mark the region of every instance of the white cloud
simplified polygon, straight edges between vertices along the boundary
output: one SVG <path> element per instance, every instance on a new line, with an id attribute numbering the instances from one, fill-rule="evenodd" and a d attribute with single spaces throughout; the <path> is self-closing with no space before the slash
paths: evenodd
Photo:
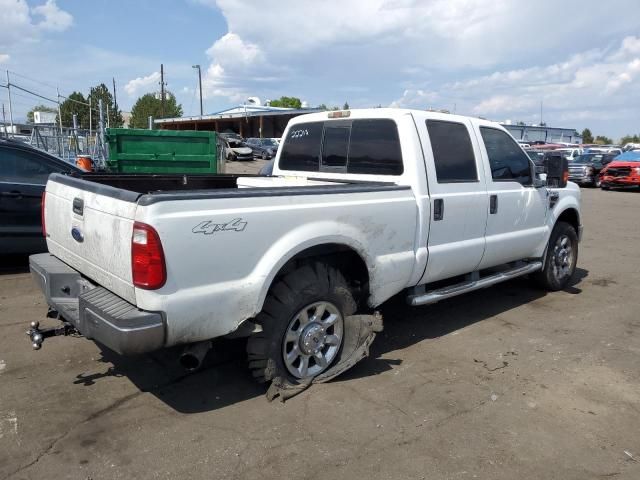
<path id="1" fill-rule="evenodd" d="M 43 17 L 43 20 L 36 24 L 36 26 L 45 30 L 56 31 L 60 32 L 69 28 L 73 23 L 73 17 L 67 12 L 60 9 L 57 5 L 55 0 L 47 0 L 45 4 L 34 7 L 31 10 L 34 15 Z"/>
<path id="2" fill-rule="evenodd" d="M 206 52 L 207 56 L 211 59 L 211 63 L 205 72 L 203 80 L 203 98 L 225 97 L 232 101 L 244 101 L 250 94 L 248 90 L 239 84 L 238 79 L 242 80 L 246 76 L 259 73 L 265 69 L 264 56 L 259 46 L 253 43 L 244 41 L 239 35 L 229 32 L 216 41 Z"/>
<path id="3" fill-rule="evenodd" d="M 10 59 L 10 55 L 6 54 L 0 54 L 0 64 L 5 63 L 7 63 Z"/>
<path id="4" fill-rule="evenodd" d="M 158 90 L 161 76 L 159 72 L 154 72 L 147 76 L 139 77 L 131 80 L 125 84 L 124 89 L 131 98 L 140 94 L 150 93 Z"/>
<path id="5" fill-rule="evenodd" d="M 545 117 L 564 122 L 571 119 L 575 122 L 592 118 L 611 118 L 614 112 L 621 114 L 630 105 L 640 105 L 640 51 L 633 47 L 640 44 L 640 37 L 626 37 L 613 51 L 593 50 L 573 55 L 564 61 L 547 65 L 503 71 L 455 82 L 444 82 L 436 87 L 431 86 L 438 94 L 426 94 L 421 90 L 406 90 L 400 98 L 392 102 L 392 106 L 413 106 L 426 107 L 429 101 L 442 102 L 435 106 L 450 108 L 455 101 L 466 113 L 501 120 L 507 118 L 526 121 L 539 118 L 540 101 L 544 104 Z"/>
<path id="6" fill-rule="evenodd" d="M 49 0 L 44 4 L 31 8 L 25 0 L 0 0 L 0 48 L 8 49 L 26 42 L 32 42 L 40 38 L 41 34 L 46 31 L 55 32 L 61 32 L 71 27 L 73 23 L 73 17 L 67 12 L 60 9 L 54 0 Z"/>

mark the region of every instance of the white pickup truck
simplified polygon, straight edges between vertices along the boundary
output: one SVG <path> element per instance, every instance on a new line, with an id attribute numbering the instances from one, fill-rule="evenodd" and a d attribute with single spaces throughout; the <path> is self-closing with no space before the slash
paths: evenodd
<path id="1" fill-rule="evenodd" d="M 291 385 L 304 384 L 325 376 L 357 346 L 368 345 L 373 335 L 362 335 L 376 330 L 375 322 L 362 322 L 384 301 L 403 291 L 411 305 L 424 305 L 529 273 L 550 291 L 564 288 L 575 270 L 582 227 L 578 186 L 554 177 L 562 188 L 547 188 L 553 178 L 539 175 L 526 154 L 502 126 L 485 120 L 432 112 L 395 109 L 369 109 L 309 114 L 290 120 L 276 157 L 272 177 L 238 176 L 141 176 L 86 174 L 81 178 L 52 174 L 45 189 L 43 218 L 49 254 L 33 255 L 30 267 L 57 319 L 120 354 L 142 353 L 180 344 L 187 345 L 186 365 L 197 366 L 212 339 L 232 335 L 248 335 L 249 366 L 260 381 L 279 380 Z M 31 339 L 37 349 L 48 334 L 32 324 Z"/>

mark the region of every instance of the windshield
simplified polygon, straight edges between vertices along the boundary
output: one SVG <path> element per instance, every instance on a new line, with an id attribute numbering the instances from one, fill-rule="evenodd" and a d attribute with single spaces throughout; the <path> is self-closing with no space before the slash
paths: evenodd
<path id="1" fill-rule="evenodd" d="M 277 144 L 273 139 L 269 138 L 263 138 L 265 139 L 261 139 L 261 143 L 264 147 L 265 146 L 277 147 Z"/>
<path id="2" fill-rule="evenodd" d="M 569 161 L 572 163 L 591 163 L 598 162 L 602 160 L 602 155 L 579 155 L 579 156 L 572 160 Z"/>

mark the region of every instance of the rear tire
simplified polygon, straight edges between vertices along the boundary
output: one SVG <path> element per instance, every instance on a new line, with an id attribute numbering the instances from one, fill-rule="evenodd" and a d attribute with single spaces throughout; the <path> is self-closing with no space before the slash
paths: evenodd
<path id="1" fill-rule="evenodd" d="M 295 384 L 312 379 L 328 370 L 340 352 L 344 338 L 344 319 L 356 311 L 357 305 L 353 295 L 341 273 L 332 267 L 322 263 L 306 264 L 286 275 L 271 286 L 261 313 L 254 320 L 262 327 L 262 331 L 249 337 L 247 344 L 249 366 L 254 377 L 260 384 L 279 377 Z"/>
<path id="2" fill-rule="evenodd" d="M 533 277 L 536 282 L 543 288 L 550 291 L 556 291 L 564 289 L 571 279 L 575 271 L 578 255 L 578 239 L 576 231 L 570 224 L 560 221 L 555 226 L 551 235 L 545 256 L 545 260 L 543 269 L 535 273 Z"/>

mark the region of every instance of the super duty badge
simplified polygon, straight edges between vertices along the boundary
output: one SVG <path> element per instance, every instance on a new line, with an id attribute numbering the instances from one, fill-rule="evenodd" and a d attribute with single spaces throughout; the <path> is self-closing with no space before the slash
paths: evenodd
<path id="1" fill-rule="evenodd" d="M 242 232 L 246 227 L 248 223 L 242 220 L 244 219 L 238 218 L 230 221 L 230 222 L 222 224 L 217 224 L 210 221 L 204 221 L 195 226 L 192 230 L 193 233 L 201 233 L 206 235 L 210 235 L 216 232 L 223 231 L 231 231 Z"/>

